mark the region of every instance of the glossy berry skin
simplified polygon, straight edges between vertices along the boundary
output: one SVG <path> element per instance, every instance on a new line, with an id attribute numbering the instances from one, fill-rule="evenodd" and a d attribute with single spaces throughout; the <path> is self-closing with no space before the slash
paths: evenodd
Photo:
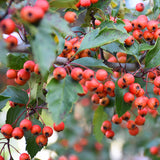
<path id="1" fill-rule="evenodd" d="M 129 86 L 125 83 L 124 84 L 123 77 L 121 77 L 118 81 L 118 86 L 123 89 L 127 87 Z"/>
<path id="2" fill-rule="evenodd" d="M 54 69 L 53 74 L 54 78 L 58 80 L 61 80 L 65 78 L 67 74 L 65 69 L 62 67 L 58 67 Z"/>
<path id="3" fill-rule="evenodd" d="M 122 115 L 122 120 L 128 121 L 130 119 L 131 115 L 128 111 L 126 112 Z"/>
<path id="4" fill-rule="evenodd" d="M 21 79 L 18 77 L 16 79 L 15 77 L 15 82 L 19 85 L 23 85 L 28 81 L 25 81 Z"/>
<path id="5" fill-rule="evenodd" d="M 141 30 L 137 29 L 133 31 L 133 37 L 137 40 L 139 41 L 140 40 L 143 38 L 143 32 Z"/>
<path id="6" fill-rule="evenodd" d="M 20 69 L 17 74 L 17 77 L 21 80 L 25 81 L 29 80 L 31 75 L 30 76 L 30 72 L 28 72 L 24 69 Z"/>
<path id="7" fill-rule="evenodd" d="M 95 21 L 95 25 L 98 26 L 101 24 L 101 21 L 96 19 Z"/>
<path id="8" fill-rule="evenodd" d="M 90 81 L 86 81 L 85 85 L 89 91 L 96 91 L 99 85 L 99 82 L 94 78 Z"/>
<path id="9" fill-rule="evenodd" d="M 18 41 L 16 37 L 11 35 L 9 35 L 5 40 L 5 41 L 7 44 L 7 48 L 10 49 L 17 46 L 18 45 Z"/>
<path id="10" fill-rule="evenodd" d="M 144 30 L 143 36 L 146 41 L 152 41 L 154 37 L 152 33 L 147 30 L 145 32 Z"/>
<path id="11" fill-rule="evenodd" d="M 0 154 L 0 160 L 4 160 L 4 156 L 3 158 Z"/>
<path id="12" fill-rule="evenodd" d="M 102 93 L 104 91 L 104 87 L 102 83 L 99 83 L 99 85 L 97 89 L 96 90 L 97 95 L 98 93 Z"/>
<path id="13" fill-rule="evenodd" d="M 65 126 L 64 122 L 61 122 L 61 123 L 57 125 L 54 123 L 53 126 L 54 130 L 58 132 L 63 131 L 65 127 Z"/>
<path id="14" fill-rule="evenodd" d="M 72 69 L 71 73 L 71 77 L 75 80 L 78 81 L 82 79 L 83 71 L 81 68 L 77 67 L 73 69 Z"/>
<path id="15" fill-rule="evenodd" d="M 157 29 L 154 33 L 154 38 L 156 41 L 159 36 L 160 38 L 160 29 Z"/>
<path id="16" fill-rule="evenodd" d="M 134 95 L 132 93 L 128 92 L 126 92 L 123 97 L 124 101 L 127 103 L 132 103 L 134 100 Z"/>
<path id="17" fill-rule="evenodd" d="M 106 80 L 108 75 L 107 71 L 103 70 L 104 69 L 99 69 L 98 71 L 97 69 L 96 75 L 96 79 L 100 81 L 105 81 Z"/>
<path id="18" fill-rule="evenodd" d="M 99 104 L 99 100 L 100 100 L 99 96 L 97 94 L 93 94 L 91 98 L 91 101 L 96 104 Z"/>
<path id="19" fill-rule="evenodd" d="M 136 94 L 135 95 L 136 97 L 140 97 L 144 95 L 145 93 L 144 89 L 142 87 L 139 92 Z"/>
<path id="20" fill-rule="evenodd" d="M 157 76 L 154 80 L 154 85 L 158 88 L 160 88 L 160 76 Z"/>
<path id="21" fill-rule="evenodd" d="M 92 80 L 90 79 L 94 78 L 94 71 L 90 69 L 86 69 L 83 73 L 83 78 L 86 80 Z"/>
<path id="22" fill-rule="evenodd" d="M 128 120 L 130 121 L 127 121 L 126 127 L 130 130 L 135 129 L 136 125 L 134 121 L 132 120 Z"/>
<path id="23" fill-rule="evenodd" d="M 13 79 L 17 77 L 17 72 L 13 69 L 9 69 L 6 74 L 7 78 Z"/>
<path id="24" fill-rule="evenodd" d="M 147 103 L 147 102 L 143 96 L 141 97 L 136 98 L 134 102 L 135 106 L 139 109 L 142 109 L 146 107 Z"/>
<path id="25" fill-rule="evenodd" d="M 155 69 L 156 70 L 149 71 L 147 75 L 149 76 L 147 77 L 153 80 L 156 78 L 157 74 L 157 70 Z"/>
<path id="26" fill-rule="evenodd" d="M 64 16 L 64 18 L 67 22 L 72 23 L 74 23 L 76 21 L 77 17 L 76 13 L 71 11 L 67 11 Z"/>
<path id="27" fill-rule="evenodd" d="M 30 60 L 29 60 L 25 62 L 23 66 L 24 69 L 28 72 L 33 72 L 34 71 L 35 63 L 34 61 Z"/>
<path id="28" fill-rule="evenodd" d="M 34 69 L 34 73 L 38 75 L 40 74 L 39 65 L 37 64 L 35 64 Z"/>
<path id="29" fill-rule="evenodd" d="M 99 102 L 100 105 L 106 107 L 109 103 L 110 101 L 108 97 L 104 97 L 100 99 Z"/>
<path id="30" fill-rule="evenodd" d="M 153 90 L 154 94 L 159 95 L 160 95 L 160 88 L 158 88 L 155 86 L 154 85 Z"/>
<path id="31" fill-rule="evenodd" d="M 125 43 L 127 46 L 131 46 L 134 42 L 134 37 L 133 36 L 129 36 L 125 41 Z"/>
<path id="32" fill-rule="evenodd" d="M 31 129 L 31 133 L 35 135 L 37 135 L 41 133 L 41 127 L 38 125 L 33 125 Z"/>
<path id="33" fill-rule="evenodd" d="M 142 12 L 144 9 L 144 4 L 142 3 L 137 3 L 136 5 L 136 9 L 138 12 Z"/>
<path id="34" fill-rule="evenodd" d="M 115 88 L 115 83 L 112 81 L 107 81 L 106 83 L 105 81 L 104 88 L 108 93 L 110 92 L 113 92 Z"/>
<path id="35" fill-rule="evenodd" d="M 136 29 L 142 30 L 146 28 L 147 24 L 147 20 L 144 18 L 137 18 L 137 25 L 136 23 L 137 27 Z"/>
<path id="36" fill-rule="evenodd" d="M 45 12 L 47 12 L 49 8 L 49 4 L 47 0 L 37 0 L 35 4 L 35 6 L 40 8 Z"/>
<path id="37" fill-rule="evenodd" d="M 9 124 L 4 124 L 1 128 L 1 132 L 4 136 L 4 137 L 8 139 L 12 137 L 13 127 Z"/>
<path id="38" fill-rule="evenodd" d="M 109 121 L 107 120 L 103 122 L 101 128 L 102 133 L 104 133 L 104 135 L 107 130 L 111 130 L 112 126 L 112 123 Z"/>
<path id="39" fill-rule="evenodd" d="M 113 123 L 117 124 L 121 124 L 122 122 L 122 117 L 118 117 L 118 114 L 114 114 L 116 115 L 113 115 L 112 120 Z"/>
<path id="40" fill-rule="evenodd" d="M 148 107 L 151 109 L 157 109 L 159 106 L 159 100 L 158 99 L 153 97 L 152 99 L 151 97 L 148 101 Z"/>
<path id="41" fill-rule="evenodd" d="M 123 21 L 125 24 L 124 28 L 125 28 L 127 32 L 131 32 L 133 28 L 131 22 L 127 19 L 123 19 Z"/>
<path id="42" fill-rule="evenodd" d="M 23 119 L 20 123 L 20 128 L 22 128 L 24 132 L 25 131 L 31 130 L 32 126 L 32 122 L 31 121 L 27 119 Z"/>
<path id="43" fill-rule="evenodd" d="M 143 125 L 144 125 L 145 121 L 145 117 L 140 116 L 139 114 L 135 119 L 135 124 L 140 126 Z"/>
<path id="44" fill-rule="evenodd" d="M 159 151 L 158 147 L 156 146 L 152 146 L 150 149 L 150 153 L 153 155 L 157 155 Z"/>
<path id="45" fill-rule="evenodd" d="M 46 145 L 47 145 L 48 139 L 48 138 L 43 135 L 38 135 L 36 138 L 36 142 L 38 146 L 42 147 Z"/>
<path id="46" fill-rule="evenodd" d="M 21 139 L 24 135 L 24 133 L 22 129 L 18 127 L 17 127 L 13 129 L 12 136 L 13 137 L 16 139 Z"/>
<path id="47" fill-rule="evenodd" d="M 25 153 L 22 153 L 19 158 L 19 160 L 31 160 L 29 154 Z"/>
<path id="48" fill-rule="evenodd" d="M 130 129 L 128 130 L 130 135 L 135 136 L 139 133 L 139 128 L 137 127 L 133 128 L 135 129 Z"/>
<path id="49" fill-rule="evenodd" d="M 110 139 L 112 139 L 113 138 L 115 134 L 114 131 L 110 130 L 107 130 L 105 134 L 106 137 Z"/>
<path id="50" fill-rule="evenodd" d="M 157 21 L 153 20 L 150 20 L 147 24 L 147 28 L 149 32 L 154 32 L 158 29 L 158 25 Z"/>
<path id="51" fill-rule="evenodd" d="M 143 117 L 146 116 L 148 111 L 147 108 L 144 108 L 140 110 L 138 108 L 138 114 Z"/>
<path id="52" fill-rule="evenodd" d="M 15 25 L 14 21 L 8 18 L 7 19 L 3 19 L 0 23 L 0 29 L 1 29 L 3 33 L 7 34 L 11 34 L 15 29 Z"/>
<path id="53" fill-rule="evenodd" d="M 91 5 L 91 1 L 89 0 L 80 0 L 80 5 L 83 7 L 89 7 Z"/>
<path id="54" fill-rule="evenodd" d="M 138 94 L 141 88 L 140 84 L 136 83 L 132 83 L 129 87 L 129 92 L 130 92 L 135 95 L 136 94 Z"/>
<path id="55" fill-rule="evenodd" d="M 42 129 L 42 133 L 45 137 L 49 137 L 52 136 L 53 132 L 53 129 L 51 127 L 47 126 L 46 126 Z"/>

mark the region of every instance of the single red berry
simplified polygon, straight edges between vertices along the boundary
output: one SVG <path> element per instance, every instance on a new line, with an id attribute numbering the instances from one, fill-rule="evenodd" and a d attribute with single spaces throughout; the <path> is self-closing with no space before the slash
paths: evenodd
<path id="1" fill-rule="evenodd" d="M 143 32 L 141 30 L 137 29 L 133 31 L 133 37 L 137 40 L 139 41 L 140 40 L 143 38 Z"/>
<path id="2" fill-rule="evenodd" d="M 91 0 L 80 0 L 80 5 L 83 7 L 89 7 L 91 4 Z"/>
<path id="3" fill-rule="evenodd" d="M 42 133 L 45 137 L 49 137 L 52 136 L 53 132 L 53 129 L 51 127 L 47 126 L 46 126 L 42 129 Z"/>
<path id="4" fill-rule="evenodd" d="M 83 71 L 81 68 L 77 67 L 73 69 L 72 69 L 71 73 L 71 77 L 75 80 L 78 81 L 82 79 Z"/>
<path id="5" fill-rule="evenodd" d="M 137 25 L 136 23 L 137 27 L 136 29 L 142 30 L 146 28 L 148 22 L 146 21 L 149 21 L 144 18 L 137 18 Z"/>
<path id="6" fill-rule="evenodd" d="M 138 114 L 143 117 L 146 116 L 148 111 L 147 108 L 142 108 L 144 109 L 138 109 Z"/>
<path id="7" fill-rule="evenodd" d="M 151 109 L 157 109 L 159 106 L 159 100 L 157 98 L 153 97 L 154 98 L 150 98 L 148 101 L 148 107 Z"/>
<path id="8" fill-rule="evenodd" d="M 140 116 L 139 114 L 135 119 L 135 124 L 140 126 L 143 125 L 144 125 L 145 121 L 145 117 Z"/>
<path id="9" fill-rule="evenodd" d="M 35 74 L 39 75 L 40 74 L 39 65 L 37 64 L 35 64 L 34 69 Z"/>
<path id="10" fill-rule="evenodd" d="M 134 41 L 134 37 L 133 36 L 129 36 L 125 41 L 125 43 L 128 47 L 129 46 L 133 45 Z"/>
<path id="11" fill-rule="evenodd" d="M 18 45 L 18 41 L 16 37 L 11 35 L 9 35 L 5 40 L 5 41 L 7 44 L 7 48 L 10 49 L 17 46 Z"/>
<path id="12" fill-rule="evenodd" d="M 144 89 L 142 87 L 139 92 L 136 94 L 135 95 L 136 97 L 140 97 L 144 95 L 145 93 Z"/>
<path id="13" fill-rule="evenodd" d="M 60 160 L 68 160 L 66 156 L 61 156 L 57 159 Z"/>
<path id="14" fill-rule="evenodd" d="M 58 67 L 54 69 L 53 74 L 54 78 L 58 80 L 64 79 L 65 78 L 67 74 L 65 69 L 62 67 Z"/>
<path id="15" fill-rule="evenodd" d="M 64 18 L 67 22 L 72 23 L 74 23 L 76 21 L 77 17 L 76 13 L 71 11 L 67 11 L 64 16 Z"/>
<path id="16" fill-rule="evenodd" d="M 12 136 L 13 137 L 16 139 L 21 139 L 23 137 L 24 133 L 22 129 L 18 127 L 17 127 L 13 129 Z"/>
<path id="17" fill-rule="evenodd" d="M 150 149 L 150 153 L 153 155 L 157 155 L 159 151 L 159 148 L 156 146 L 152 146 Z"/>
<path id="18" fill-rule="evenodd" d="M 107 81 L 106 83 L 105 81 L 104 88 L 107 92 L 107 93 L 112 92 L 114 91 L 115 87 L 115 83 L 112 81 Z"/>
<path id="19" fill-rule="evenodd" d="M 17 73 L 16 70 L 12 69 L 9 69 L 6 74 L 7 77 L 11 79 L 16 78 L 17 77 Z"/>
<path id="20" fill-rule="evenodd" d="M 100 99 L 99 102 L 100 105 L 106 107 L 109 103 L 110 101 L 108 97 L 104 97 Z"/>
<path id="21" fill-rule="evenodd" d="M 127 121 L 126 127 L 130 130 L 135 129 L 136 126 L 135 121 L 131 120 Z"/>
<path id="22" fill-rule="evenodd" d="M 131 115 L 128 111 L 126 112 L 122 115 L 122 120 L 128 121 L 130 119 Z"/>
<path id="23" fill-rule="evenodd" d="M 157 29 L 154 33 L 154 38 L 156 41 L 159 36 L 160 38 L 160 29 Z"/>
<path id="24" fill-rule="evenodd" d="M 22 153 L 19 158 L 19 160 L 31 160 L 30 156 L 28 156 L 30 155 L 26 153 Z"/>
<path id="25" fill-rule="evenodd" d="M 7 34 L 11 34 L 15 29 L 16 25 L 15 25 L 14 21 L 8 18 L 7 19 L 3 19 L 0 23 L 0 29 L 1 29 L 3 33 Z"/>
<path id="26" fill-rule="evenodd" d="M 57 125 L 54 123 L 53 126 L 54 130 L 58 132 L 63 131 L 65 127 L 65 126 L 64 122 L 61 122 L 61 123 Z"/>
<path id="27" fill-rule="evenodd" d="M 20 85 L 24 85 L 27 81 L 22 80 L 18 77 L 14 79 L 17 84 Z"/>
<path id="28" fill-rule="evenodd" d="M 118 81 L 118 86 L 123 89 L 127 87 L 129 86 L 125 83 L 124 84 L 123 77 L 121 77 Z"/>
<path id="29" fill-rule="evenodd" d="M 160 76 L 157 76 L 154 80 L 154 85 L 159 88 L 160 88 Z"/>
<path id="30" fill-rule="evenodd" d="M 4 156 L 3 158 L 0 154 L 0 160 L 4 160 Z"/>
<path id="31" fill-rule="evenodd" d="M 142 12 L 144 9 L 144 4 L 142 3 L 137 3 L 136 5 L 136 9 L 138 12 Z"/>
<path id="32" fill-rule="evenodd" d="M 37 6 L 33 6 L 34 13 L 36 18 L 36 21 L 38 21 L 42 19 L 44 17 L 45 13 L 43 9 Z"/>
<path id="33" fill-rule="evenodd" d="M 35 135 L 37 135 L 41 133 L 41 127 L 38 125 L 33 125 L 31 129 L 31 133 Z"/>
<path id="34" fill-rule="evenodd" d="M 154 94 L 159 95 L 160 95 L 160 88 L 159 88 L 155 86 L 154 85 L 153 90 Z"/>
<path id="35" fill-rule="evenodd" d="M 132 103 L 134 100 L 134 95 L 132 93 L 128 92 L 126 92 L 123 97 L 124 101 L 127 103 Z"/>
<path id="36" fill-rule="evenodd" d="M 105 81 L 106 80 L 108 75 L 107 71 L 106 71 L 103 69 L 99 69 L 98 71 L 97 69 L 96 75 L 96 79 L 100 81 Z"/>
<path id="37" fill-rule="evenodd" d="M 101 21 L 96 19 L 95 21 L 95 25 L 98 26 L 101 24 Z"/>
<path id="38" fill-rule="evenodd" d="M 110 139 L 112 139 L 113 138 L 115 134 L 114 131 L 110 130 L 107 130 L 105 134 L 106 137 Z"/>
<path id="39" fill-rule="evenodd" d="M 81 85 L 83 89 L 83 93 L 76 93 L 80 96 L 83 96 L 87 94 L 88 92 L 88 90 L 86 86 L 82 85 Z"/>
<path id="40" fill-rule="evenodd" d="M 99 100 L 100 100 L 99 96 L 97 94 L 93 94 L 91 98 L 91 101 L 96 104 L 99 104 Z"/>
<path id="41" fill-rule="evenodd" d="M 47 145 L 48 139 L 48 138 L 43 135 L 38 135 L 36 138 L 36 142 L 38 146 L 42 147 L 46 145 Z"/>
<path id="42" fill-rule="evenodd" d="M 138 29 L 137 22 L 138 24 L 138 20 L 136 19 L 134 19 L 131 23 L 134 30 L 137 29 Z"/>
<path id="43" fill-rule="evenodd" d="M 154 37 L 153 33 L 152 33 L 147 30 L 145 30 L 143 34 L 144 39 L 147 41 L 152 41 Z"/>
<path id="44" fill-rule="evenodd" d="M 134 102 L 136 108 L 137 107 L 138 109 L 142 109 L 146 107 L 147 103 L 146 98 L 145 100 L 144 96 L 140 97 L 137 97 Z"/>
<path id="45" fill-rule="evenodd" d="M 40 8 L 45 12 L 47 12 L 49 8 L 49 2 L 46 0 L 37 0 L 35 4 L 35 6 Z"/>
<path id="46" fill-rule="evenodd" d="M 104 133 L 104 135 L 107 130 L 111 130 L 112 126 L 112 123 L 109 121 L 107 120 L 103 122 L 101 128 L 102 133 Z"/>
<path id="47" fill-rule="evenodd" d="M 139 93 L 141 88 L 140 84 L 136 83 L 132 83 L 129 87 L 129 92 L 130 92 L 135 95 Z"/>
<path id="48" fill-rule="evenodd" d="M 4 137 L 8 139 L 12 137 L 13 127 L 9 124 L 4 124 L 1 128 L 1 132 L 4 136 Z"/>
<path id="49" fill-rule="evenodd" d="M 152 20 L 147 23 L 147 28 L 149 32 L 155 32 L 158 28 L 158 22 L 154 20 Z"/>
<path id="50" fill-rule="evenodd" d="M 127 19 L 123 19 L 123 21 L 125 24 L 124 28 L 125 28 L 127 32 L 131 32 L 133 28 L 131 22 Z"/>
<path id="51" fill-rule="evenodd" d="M 20 69 L 17 74 L 17 76 L 20 80 L 24 81 L 28 81 L 29 80 L 31 75 L 30 76 L 30 72 L 28 72 L 24 69 Z"/>
<path id="52" fill-rule="evenodd" d="M 135 136 L 139 133 L 139 128 L 137 127 L 133 128 L 135 129 L 130 129 L 128 130 L 130 135 Z"/>
<path id="53" fill-rule="evenodd" d="M 121 124 L 122 122 L 122 117 L 118 117 L 118 114 L 114 114 L 116 115 L 113 115 L 112 120 L 113 123 L 117 124 Z"/>
<path id="54" fill-rule="evenodd" d="M 83 79 L 88 80 L 92 80 L 90 79 L 94 78 L 94 71 L 90 69 L 86 69 L 83 73 Z"/>
<path id="55" fill-rule="evenodd" d="M 107 92 L 105 91 L 97 93 L 100 99 L 106 97 L 107 96 Z"/>
<path id="56" fill-rule="evenodd" d="M 98 93 L 102 93 L 104 91 L 104 87 L 102 83 L 99 83 L 99 85 L 95 92 L 98 94 Z"/>
<path id="57" fill-rule="evenodd" d="M 78 160 L 80 159 L 76 156 L 78 155 L 72 155 L 74 154 L 70 155 L 68 160 Z"/>
<path id="58" fill-rule="evenodd" d="M 18 105 L 18 104 L 12 101 L 9 101 L 9 105 L 12 107 L 14 107 Z"/>
<path id="59" fill-rule="evenodd" d="M 95 79 L 94 78 L 90 81 L 86 81 L 85 85 L 89 91 L 96 91 L 99 85 L 99 82 Z"/>
<path id="60" fill-rule="evenodd" d="M 33 72 L 34 71 L 35 63 L 34 61 L 30 60 L 29 60 L 25 62 L 23 66 L 24 69 L 28 72 Z"/>
<path id="61" fill-rule="evenodd" d="M 20 128 L 21 128 L 25 131 L 31 130 L 32 126 L 32 122 L 31 121 L 27 119 L 23 119 L 20 123 Z"/>
<path id="62" fill-rule="evenodd" d="M 157 70 L 155 69 L 156 70 L 149 71 L 147 75 L 148 77 L 149 78 L 153 80 L 156 78 L 157 74 Z"/>

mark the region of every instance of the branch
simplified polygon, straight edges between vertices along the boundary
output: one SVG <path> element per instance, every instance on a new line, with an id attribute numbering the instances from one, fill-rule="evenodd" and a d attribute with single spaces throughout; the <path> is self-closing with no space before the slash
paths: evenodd
<path id="1" fill-rule="evenodd" d="M 18 45 L 18 46 L 8 50 L 10 51 L 8 52 L 14 52 L 21 53 L 25 53 L 32 54 L 32 53 L 29 48 L 30 48 L 30 45 L 28 44 L 24 44 L 26 45 Z"/>

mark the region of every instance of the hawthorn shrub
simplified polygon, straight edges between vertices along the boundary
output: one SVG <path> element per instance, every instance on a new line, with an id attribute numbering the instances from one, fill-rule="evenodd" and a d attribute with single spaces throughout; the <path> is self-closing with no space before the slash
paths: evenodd
<path id="1" fill-rule="evenodd" d="M 6 117 L 6 122 L 1 127 L 1 134 L 5 137 L 0 140 L 2 147 L 0 151 L 1 159 L 4 159 L 4 152 L 8 151 L 10 159 L 13 159 L 11 148 L 19 152 L 11 143 L 9 139 L 13 138 L 17 140 L 25 136 L 27 153 L 19 153 L 19 160 L 30 160 L 44 147 L 57 151 L 59 160 L 70 159 L 68 160 L 88 159 L 105 159 L 109 157 L 109 153 L 104 153 L 103 148 L 109 148 L 108 142 L 112 142 L 115 136 L 123 131 L 128 136 L 132 137 L 130 141 L 137 142 L 137 148 L 143 147 L 138 144 L 137 136 L 141 136 L 141 140 L 147 142 L 144 147 L 146 156 L 156 159 L 160 156 L 160 146 L 159 133 L 150 132 L 157 129 L 159 117 L 160 83 L 160 53 L 159 49 L 160 43 L 159 12 L 160 6 L 160 2 L 156 0 L 151 4 L 145 5 L 139 2 L 132 11 L 127 9 L 124 2 L 117 0 L 54 0 L 17 1 L 11 0 L 6 2 L 5 0 L 0 2 L 1 11 L 0 16 L 0 50 L 1 78 L 0 109 L 3 113 L 5 106 L 9 106 Z M 60 140 L 55 144 L 48 146 L 48 139 L 52 136 L 53 132 L 57 132 L 59 136 Z M 84 109 L 85 114 L 76 113 L 76 107 L 78 104 L 87 106 Z M 47 119 L 42 118 L 44 111 L 46 115 L 50 115 L 53 121 L 53 125 L 48 125 Z M 14 36 L 13 32 L 17 32 L 21 39 L 22 43 Z M 153 140 L 146 136 L 144 136 L 145 131 L 149 133 Z M 81 122 L 84 117 L 86 124 L 80 127 Z M 86 159 L 86 151 L 93 152 Z M 149 132 L 146 128 L 151 125 L 152 121 L 152 130 Z M 93 133 L 94 137 L 88 137 Z M 106 142 L 101 142 L 105 138 Z M 3 36 L 7 33 L 7 37 Z M 66 135 L 70 132 L 70 136 Z M 69 140 L 72 136 L 73 140 Z"/>

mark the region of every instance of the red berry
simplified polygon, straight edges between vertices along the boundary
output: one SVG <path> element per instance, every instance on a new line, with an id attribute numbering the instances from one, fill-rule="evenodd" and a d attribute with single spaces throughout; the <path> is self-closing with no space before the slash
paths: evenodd
<path id="1" fill-rule="evenodd" d="M 160 76 L 157 76 L 154 80 L 154 85 L 159 88 L 160 88 Z"/>
<path id="2" fill-rule="evenodd" d="M 113 92 L 115 88 L 115 83 L 112 81 L 107 81 L 106 83 L 105 81 L 104 88 L 108 93 L 110 92 Z"/>
<path id="3" fill-rule="evenodd" d="M 18 41 L 16 37 L 11 35 L 9 35 L 5 40 L 6 44 L 7 42 L 7 47 L 10 49 L 17 46 L 18 45 Z"/>
<path id="4" fill-rule="evenodd" d="M 71 73 L 71 77 L 75 80 L 78 81 L 82 79 L 83 71 L 81 68 L 77 67 L 73 69 L 72 69 Z"/>
<path id="5" fill-rule="evenodd" d="M 99 69 L 98 71 L 97 69 L 96 75 L 96 79 L 100 81 L 105 81 L 106 80 L 108 75 L 107 71 L 106 71 L 103 69 Z"/>
<path id="6" fill-rule="evenodd" d="M 99 82 L 95 79 L 94 78 L 90 81 L 86 81 L 85 85 L 89 91 L 96 91 L 99 85 Z"/>
<path id="7" fill-rule="evenodd" d="M 31 133 L 35 135 L 39 135 L 37 134 L 41 133 L 41 127 L 38 125 L 33 125 L 31 129 Z"/>
<path id="8" fill-rule="evenodd" d="M 151 97 L 148 101 L 148 107 L 151 109 L 157 109 L 159 106 L 159 100 L 158 99 L 153 97 L 152 99 Z"/>
<path id="9" fill-rule="evenodd" d="M 49 137 L 52 136 L 53 132 L 53 129 L 51 127 L 47 126 L 46 126 L 42 129 L 42 133 L 45 137 Z"/>
<path id="10" fill-rule="evenodd" d="M 15 82 L 19 85 L 23 85 L 28 81 L 25 81 L 21 79 L 18 77 L 16 79 L 15 77 Z"/>
<path id="11" fill-rule="evenodd" d="M 123 98 L 126 103 L 132 103 L 134 100 L 134 95 L 132 93 L 128 92 L 124 94 Z"/>
<path id="12" fill-rule="evenodd" d="M 20 123 L 20 128 L 21 128 L 25 131 L 31 130 L 32 126 L 32 122 L 31 121 L 27 119 L 23 119 Z"/>
<path id="13" fill-rule="evenodd" d="M 154 33 L 154 38 L 156 41 L 159 36 L 160 38 L 160 29 L 157 29 Z"/>
<path id="14" fill-rule="evenodd" d="M 76 21 L 77 17 L 76 13 L 71 11 L 67 11 L 64 16 L 64 18 L 67 22 L 72 23 L 74 23 Z"/>
<path id="15" fill-rule="evenodd" d="M 25 81 L 29 80 L 31 75 L 30 76 L 30 72 L 28 72 L 24 69 L 20 69 L 17 74 L 17 76 L 20 80 Z"/>
<path id="16" fill-rule="evenodd" d="M 34 69 L 35 74 L 39 75 L 40 74 L 39 65 L 37 64 L 35 64 Z"/>
<path id="17" fill-rule="evenodd" d="M 30 60 L 29 60 L 25 62 L 23 66 L 24 69 L 28 72 L 33 72 L 34 71 L 35 63 L 34 61 Z"/>
<path id="18" fill-rule="evenodd" d="M 40 8 L 45 12 L 47 12 L 49 8 L 49 2 L 46 0 L 37 0 L 35 4 L 35 6 Z"/>
<path id="19" fill-rule="evenodd" d="M 91 5 L 91 1 L 89 0 L 80 0 L 80 5 L 83 7 L 89 7 Z"/>
<path id="20" fill-rule="evenodd" d="M 96 19 L 95 21 L 95 25 L 98 26 L 101 24 L 101 21 Z"/>
<path id="21" fill-rule="evenodd" d="M 24 133 L 22 129 L 18 127 L 17 127 L 13 129 L 12 136 L 13 137 L 16 139 L 21 139 L 23 137 Z"/>
<path id="22" fill-rule="evenodd" d="M 139 128 L 137 127 L 133 128 L 135 129 L 130 129 L 128 130 L 130 135 L 135 136 L 139 133 Z"/>
<path id="23" fill-rule="evenodd" d="M 123 19 L 123 21 L 125 24 L 124 28 L 125 28 L 127 32 L 131 32 L 133 28 L 131 22 L 127 19 Z"/>
<path id="24" fill-rule="evenodd" d="M 136 98 L 134 102 L 135 106 L 139 109 L 143 109 L 145 106 L 146 108 L 147 102 L 144 97 L 143 95 L 142 97 L 140 97 Z"/>
<path id="25" fill-rule="evenodd" d="M 138 12 L 142 12 L 144 9 L 144 4 L 142 3 L 137 3 L 136 5 L 136 9 Z"/>
<path id="26" fill-rule="evenodd" d="M 43 135 L 38 135 L 36 138 L 36 142 L 38 146 L 42 147 L 46 145 L 47 145 L 48 139 L 48 138 Z"/>
<path id="27" fill-rule="evenodd" d="M 86 80 L 92 80 L 90 79 L 94 78 L 94 71 L 90 69 L 86 69 L 83 73 L 83 78 Z"/>
<path id="28" fill-rule="evenodd" d="M 147 115 L 148 110 L 146 109 L 148 108 L 144 108 L 142 109 L 138 109 L 138 114 L 142 116 L 143 118 L 146 114 Z"/>
<path id="29" fill-rule="evenodd" d="M 4 124 L 1 128 L 1 132 L 4 136 L 4 137 L 8 139 L 12 137 L 13 127 L 9 124 Z"/>
<path id="30" fill-rule="evenodd" d="M 159 151 L 158 147 L 156 146 L 152 146 L 150 149 L 150 153 L 153 155 L 157 155 Z"/>
<path id="31" fill-rule="evenodd" d="M 136 94 L 138 94 L 139 93 L 141 88 L 140 84 L 136 83 L 134 83 L 130 85 L 129 88 L 129 92 L 130 92 L 135 95 Z"/>
<path id="32" fill-rule="evenodd" d="M 134 37 L 133 36 L 129 36 L 125 41 L 125 43 L 128 47 L 129 46 L 133 45 L 134 41 Z"/>
<path id="33" fill-rule="evenodd" d="M 128 121 L 130 118 L 131 115 L 128 111 L 126 112 L 122 115 L 122 120 Z"/>
<path id="34" fill-rule="evenodd" d="M 110 130 L 107 130 L 105 134 L 106 137 L 112 139 L 113 138 L 115 134 L 114 131 Z"/>
<path id="35" fill-rule="evenodd" d="M 130 130 L 135 129 L 136 125 L 134 121 L 132 120 L 128 120 L 130 121 L 127 121 L 126 127 Z"/>
<path id="36" fill-rule="evenodd" d="M 12 69 L 9 69 L 6 74 L 7 77 L 11 79 L 16 78 L 17 77 L 17 73 L 16 70 Z"/>
<path id="37" fill-rule="evenodd" d="M 113 115 L 112 120 L 113 123 L 117 124 L 121 124 L 122 122 L 122 117 L 118 117 L 118 114 L 114 114 L 116 115 Z"/>
<path id="38" fill-rule="evenodd" d="M 53 74 L 54 78 L 58 80 L 64 79 L 65 78 L 67 74 L 65 69 L 61 67 L 58 67 L 54 69 Z"/>
<path id="39" fill-rule="evenodd" d="M 143 32 L 141 30 L 137 29 L 133 31 L 133 37 L 137 40 L 141 40 L 143 37 Z"/>
<path id="40" fill-rule="evenodd" d="M 57 159 L 60 160 L 68 160 L 66 156 L 61 156 Z"/>
<path id="41" fill-rule="evenodd" d="M 103 122 L 101 128 L 102 133 L 104 133 L 104 135 L 107 130 L 111 130 L 112 126 L 112 123 L 109 121 L 107 120 Z"/>
<path id="42" fill-rule="evenodd" d="M 118 86 L 123 89 L 127 87 L 129 86 L 125 83 L 124 84 L 123 77 L 121 77 L 118 81 Z"/>
<path id="43" fill-rule="evenodd" d="M 25 153 L 22 153 L 19 158 L 19 160 L 31 160 L 29 154 Z"/>
<path id="44" fill-rule="evenodd" d="M 91 0 L 92 5 L 93 4 L 98 2 L 100 0 Z"/>
<path id="45" fill-rule="evenodd" d="M 13 22 L 14 21 L 8 18 L 7 19 L 3 19 L 0 23 L 0 29 L 1 29 L 3 33 L 7 34 L 11 34 L 15 29 L 15 23 Z"/>
<path id="46" fill-rule="evenodd" d="M 54 123 L 53 126 L 54 130 L 58 132 L 63 131 L 65 127 L 65 126 L 64 122 L 61 122 L 61 123 L 57 125 Z"/>
<path id="47" fill-rule="evenodd" d="M 145 93 L 144 89 L 142 87 L 139 92 L 136 94 L 135 95 L 136 97 L 140 97 L 144 95 Z"/>
<path id="48" fill-rule="evenodd" d="M 104 91 L 104 87 L 102 83 L 99 83 L 99 85 L 97 89 L 96 90 L 97 95 L 98 93 L 102 93 Z"/>
<path id="49" fill-rule="evenodd" d="M 99 100 L 100 100 L 99 96 L 97 94 L 93 94 L 91 98 L 91 101 L 96 104 L 99 104 Z"/>
<path id="50" fill-rule="evenodd" d="M 79 160 L 79 158 L 75 155 L 70 155 L 68 160 Z"/>
<path id="51" fill-rule="evenodd" d="M 147 41 L 152 41 L 154 37 L 152 33 L 147 30 L 145 30 L 143 34 L 144 39 Z"/>
<path id="52" fill-rule="evenodd" d="M 147 23 L 147 28 L 149 32 L 155 32 L 158 28 L 158 22 L 154 20 L 152 20 Z"/>
<path id="53" fill-rule="evenodd" d="M 0 160 L 4 160 L 4 156 L 3 158 L 0 154 Z"/>
<path id="54" fill-rule="evenodd" d="M 109 103 L 110 101 L 108 97 L 104 97 L 100 99 L 99 102 L 100 105 L 106 107 Z"/>
<path id="55" fill-rule="evenodd" d="M 143 125 L 144 125 L 145 121 L 145 117 L 140 116 L 139 114 L 135 119 L 135 124 L 140 126 Z"/>

